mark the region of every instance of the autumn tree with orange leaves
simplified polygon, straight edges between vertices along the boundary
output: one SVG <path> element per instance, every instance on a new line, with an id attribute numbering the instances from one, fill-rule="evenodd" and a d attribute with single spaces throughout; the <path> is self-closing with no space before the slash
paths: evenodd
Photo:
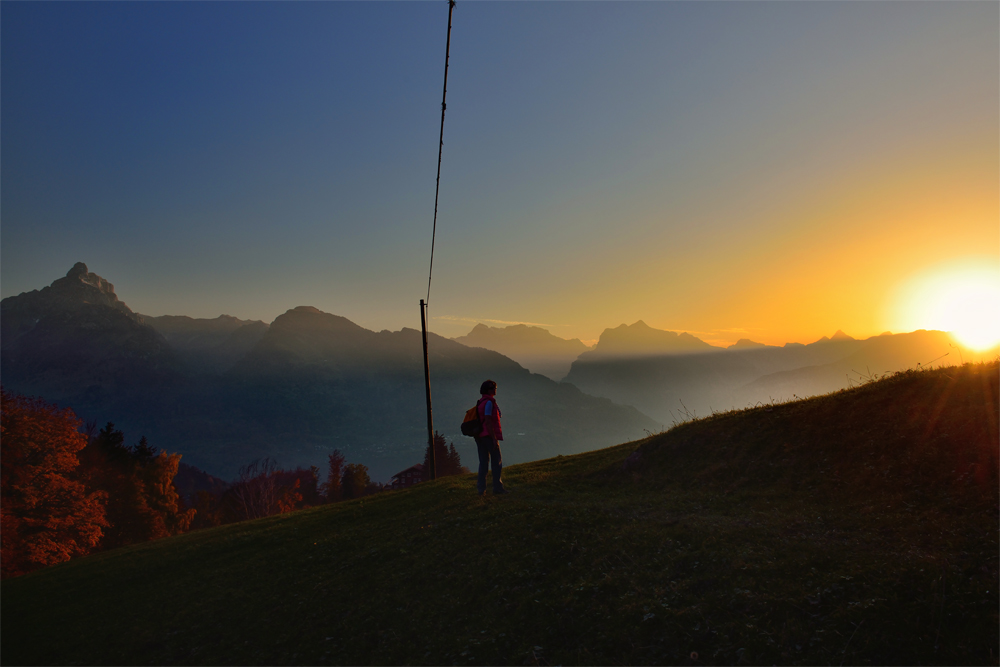
<path id="1" fill-rule="evenodd" d="M 87 437 L 78 431 L 82 423 L 71 410 L 58 408 L 41 400 L 28 398 L 0 390 L 0 541 L 0 576 L 6 578 L 87 554 L 98 545 L 108 524 L 105 514 L 106 492 L 88 491 L 84 484 L 73 478 L 79 463 L 77 454 L 87 445 Z"/>
<path id="2" fill-rule="evenodd" d="M 173 483 L 180 461 L 180 455 L 159 452 L 143 438 L 134 446 L 126 446 L 124 434 L 109 422 L 88 444 L 80 453 L 81 468 L 79 474 L 89 487 L 107 492 L 107 527 L 99 548 L 108 549 L 181 533 L 188 530 L 195 515 L 195 509 L 185 509 Z"/>

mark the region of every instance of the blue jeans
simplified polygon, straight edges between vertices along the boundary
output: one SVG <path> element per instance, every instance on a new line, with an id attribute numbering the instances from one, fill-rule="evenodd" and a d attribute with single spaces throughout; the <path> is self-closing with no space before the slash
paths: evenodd
<path id="1" fill-rule="evenodd" d="M 479 464 L 477 488 L 480 493 L 484 493 L 486 489 L 486 474 L 492 460 L 493 492 L 503 491 L 503 483 L 501 478 L 502 468 L 502 458 L 498 441 L 489 436 L 475 438 L 479 457 Z"/>

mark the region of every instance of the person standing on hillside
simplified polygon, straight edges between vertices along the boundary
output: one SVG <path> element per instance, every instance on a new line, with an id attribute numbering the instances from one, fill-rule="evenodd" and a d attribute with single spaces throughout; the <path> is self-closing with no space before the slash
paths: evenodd
<path id="1" fill-rule="evenodd" d="M 501 478 L 502 470 L 502 460 L 499 443 L 503 438 L 500 420 L 501 413 L 495 398 L 497 391 L 497 383 L 491 380 L 487 380 L 481 384 L 480 392 L 482 396 L 477 405 L 478 413 L 482 426 L 482 431 L 475 439 L 477 446 L 479 458 L 479 464 L 477 488 L 480 495 L 484 495 L 486 490 L 486 473 L 492 462 L 493 494 L 507 494 Z"/>

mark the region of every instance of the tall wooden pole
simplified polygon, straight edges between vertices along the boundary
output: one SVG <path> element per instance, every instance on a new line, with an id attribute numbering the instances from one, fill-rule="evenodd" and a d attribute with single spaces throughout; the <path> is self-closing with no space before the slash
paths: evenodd
<path id="1" fill-rule="evenodd" d="M 420 300 L 422 337 L 423 341 L 423 353 L 426 399 L 429 457 L 429 479 L 436 480 L 436 456 L 434 442 L 434 436 L 427 342 L 426 313 L 428 307 L 433 269 L 434 251 L 434 245 L 436 234 L 436 222 L 438 211 L 439 192 L 443 146 L 443 134 L 445 117 L 451 28 L 453 11 L 455 4 L 455 0 L 449 0 L 449 7 L 443 89 L 442 96 L 438 162 L 435 192 L 434 212 L 427 294 L 427 300 Z"/>
<path id="2" fill-rule="evenodd" d="M 429 368 L 427 338 L 426 319 L 425 315 L 426 307 L 425 301 L 421 298 L 420 303 L 421 321 L 423 344 L 423 356 L 425 383 L 426 399 L 429 457 L 430 468 L 428 477 L 432 480 L 436 479 L 436 457 L 435 452 L 432 410 L 431 389 L 429 377 Z"/>

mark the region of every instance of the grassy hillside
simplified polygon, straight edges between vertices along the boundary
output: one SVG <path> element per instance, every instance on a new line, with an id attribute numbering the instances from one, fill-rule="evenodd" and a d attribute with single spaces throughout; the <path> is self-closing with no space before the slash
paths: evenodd
<path id="1" fill-rule="evenodd" d="M 997 664 L 998 655 L 998 364 L 994 364 L 907 373 L 829 396 L 725 414 L 685 424 L 640 442 L 512 467 L 506 473 L 512 496 L 478 498 L 471 477 L 448 478 L 404 491 L 179 536 L 74 561 L 2 583 L 3 664 L 480 664 L 669 663 L 692 664 Z"/>

